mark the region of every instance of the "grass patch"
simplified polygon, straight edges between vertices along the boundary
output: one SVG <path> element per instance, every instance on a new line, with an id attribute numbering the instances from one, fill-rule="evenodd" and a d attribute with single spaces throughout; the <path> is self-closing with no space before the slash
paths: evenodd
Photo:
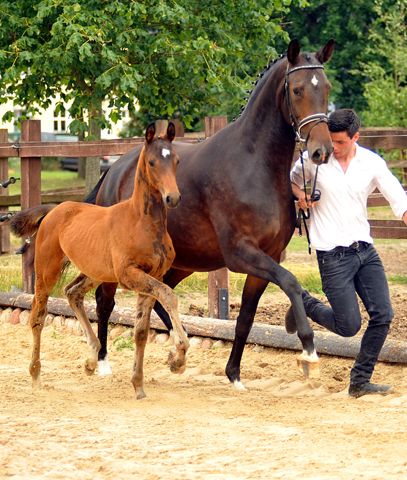
<path id="1" fill-rule="evenodd" d="M 0 258 L 0 291 L 5 292 L 10 292 L 12 286 L 14 286 L 23 289 L 22 272 L 22 255 L 2 255 Z M 80 272 L 74 265 L 71 265 L 64 273 L 61 278 L 55 286 L 51 293 L 51 297 L 66 298 L 63 292 L 66 285 L 76 278 Z M 85 295 L 85 300 L 93 300 L 95 289 L 93 289 Z"/>
<path id="2" fill-rule="evenodd" d="M 41 191 L 52 189 L 68 187 L 73 187 L 85 185 L 85 179 L 79 178 L 78 179 L 77 172 L 58 170 L 53 171 L 41 171 Z M 15 184 L 9 185 L 8 189 L 10 195 L 21 194 L 21 181 L 17 181 Z M 20 172 L 15 172 L 9 175 L 19 178 L 21 176 Z"/>
<path id="3" fill-rule="evenodd" d="M 115 345 L 116 349 L 116 350 L 121 351 L 127 348 L 134 351 L 135 350 L 133 338 L 130 338 L 126 339 L 122 337 L 118 337 L 113 341 L 113 345 Z"/>
<path id="4" fill-rule="evenodd" d="M 284 263 L 284 267 L 294 274 L 302 286 L 313 293 L 322 293 L 322 286 L 318 268 L 307 265 Z M 175 287 L 174 292 L 181 297 L 186 294 L 197 293 L 206 294 L 208 290 L 208 273 L 204 272 L 195 272 L 190 276 L 183 280 L 180 284 Z M 241 295 L 243 290 L 246 279 L 246 275 L 232 272 L 229 272 L 229 294 L 232 296 L 237 295 Z M 280 290 L 279 287 L 269 282 L 265 292 L 270 293 Z"/>
<path id="5" fill-rule="evenodd" d="M 2 255 L 0 258 L 0 291 L 5 292 L 10 292 L 12 286 L 15 286 L 19 288 L 23 288 L 22 277 L 22 256 L 12 255 Z"/>
<path id="6" fill-rule="evenodd" d="M 58 340 L 64 340 L 65 338 L 64 336 L 58 335 L 57 335 L 56 331 L 53 331 L 51 335 L 51 338 Z"/>
<path id="7" fill-rule="evenodd" d="M 394 284 L 405 285 L 407 285 L 407 276 L 401 275 L 397 275 L 389 277 L 388 276 L 388 281 Z"/>

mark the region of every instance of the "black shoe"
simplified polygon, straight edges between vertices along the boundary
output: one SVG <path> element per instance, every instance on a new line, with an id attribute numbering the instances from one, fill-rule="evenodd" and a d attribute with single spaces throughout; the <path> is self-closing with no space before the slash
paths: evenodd
<path id="1" fill-rule="evenodd" d="M 292 307 L 291 305 L 290 307 L 287 311 L 285 317 L 285 328 L 287 333 L 291 335 L 296 333 L 297 331 L 297 326 L 295 318 Z"/>
<path id="2" fill-rule="evenodd" d="M 395 392 L 395 388 L 391 385 L 377 385 L 369 382 L 362 384 L 350 384 L 349 389 L 349 395 L 355 398 L 358 398 L 365 395 L 377 394 L 382 395 L 387 395 Z"/>

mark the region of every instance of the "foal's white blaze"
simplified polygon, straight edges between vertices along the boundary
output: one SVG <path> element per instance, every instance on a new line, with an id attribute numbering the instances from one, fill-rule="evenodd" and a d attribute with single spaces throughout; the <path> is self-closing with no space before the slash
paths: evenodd
<path id="1" fill-rule="evenodd" d="M 165 159 L 166 157 L 167 156 L 171 154 L 169 153 L 171 153 L 169 149 L 165 148 L 163 148 L 162 151 L 162 155 Z"/>
<path id="2" fill-rule="evenodd" d="M 318 84 L 318 80 L 316 76 L 314 75 L 311 81 L 312 84 L 316 87 Z"/>
<path id="3" fill-rule="evenodd" d="M 235 390 L 240 390 L 238 391 L 246 390 L 246 389 L 242 383 L 241 381 L 235 380 L 232 385 Z"/>
<path id="4" fill-rule="evenodd" d="M 98 373 L 100 376 L 104 375 L 108 375 L 112 374 L 112 372 L 109 363 L 107 355 L 106 358 L 104 360 L 98 361 Z"/>

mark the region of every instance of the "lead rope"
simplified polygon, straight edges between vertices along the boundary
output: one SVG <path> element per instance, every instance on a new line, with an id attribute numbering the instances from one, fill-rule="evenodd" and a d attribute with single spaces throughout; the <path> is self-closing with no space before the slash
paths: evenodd
<path id="1" fill-rule="evenodd" d="M 310 211 L 307 212 L 300 208 L 299 209 L 297 219 L 296 226 L 299 230 L 299 236 L 302 236 L 301 220 L 303 221 L 308 243 L 309 249 L 309 253 L 311 256 L 311 246 L 310 241 L 309 232 L 306 221 L 310 218 Z M 317 164 L 313 188 L 310 199 L 310 202 L 319 201 L 321 196 L 321 191 L 318 189 L 316 189 L 316 185 L 318 172 L 318 166 Z M 304 150 L 300 149 L 300 157 L 302 168 L 303 175 L 304 189 L 306 196 L 306 189 L 305 172 L 303 158 L 303 151 Z"/>

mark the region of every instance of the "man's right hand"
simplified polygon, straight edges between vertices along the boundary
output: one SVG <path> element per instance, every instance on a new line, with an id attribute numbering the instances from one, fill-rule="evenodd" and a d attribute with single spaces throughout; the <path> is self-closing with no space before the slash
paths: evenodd
<path id="1" fill-rule="evenodd" d="M 295 183 L 291 182 L 292 190 L 294 195 L 298 200 L 298 204 L 301 209 L 306 210 L 309 208 L 313 207 L 316 203 L 315 201 L 311 203 L 310 196 L 311 195 L 306 195 L 304 191 L 297 185 Z"/>
<path id="2" fill-rule="evenodd" d="M 298 200 L 298 204 L 299 206 L 302 210 L 306 210 L 315 206 L 316 202 L 311 202 L 311 196 L 309 195 L 305 195 L 304 193 L 304 196 Z"/>

